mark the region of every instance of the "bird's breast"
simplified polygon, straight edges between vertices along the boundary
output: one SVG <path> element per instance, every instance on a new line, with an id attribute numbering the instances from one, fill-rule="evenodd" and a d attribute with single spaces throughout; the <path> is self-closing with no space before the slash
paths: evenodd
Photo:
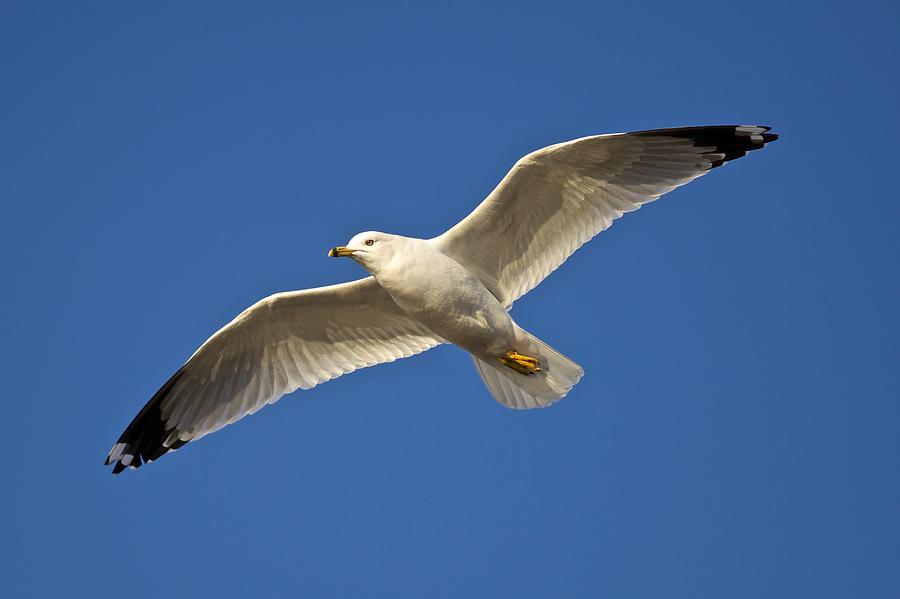
<path id="1" fill-rule="evenodd" d="M 475 353 L 486 344 L 493 344 L 497 338 L 511 338 L 514 328 L 511 319 L 499 302 L 475 275 L 450 258 L 437 252 L 423 260 L 411 260 L 404 264 L 397 264 L 390 271 L 376 274 L 376 278 L 403 311 L 415 320 L 446 340 Z"/>

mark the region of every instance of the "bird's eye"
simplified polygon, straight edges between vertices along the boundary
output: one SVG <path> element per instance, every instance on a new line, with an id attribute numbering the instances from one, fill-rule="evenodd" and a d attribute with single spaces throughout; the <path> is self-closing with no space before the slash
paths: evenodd
<path id="1" fill-rule="evenodd" d="M 374 244 L 374 240 L 372 239 L 368 239 L 364 242 L 366 246 L 371 246 Z"/>

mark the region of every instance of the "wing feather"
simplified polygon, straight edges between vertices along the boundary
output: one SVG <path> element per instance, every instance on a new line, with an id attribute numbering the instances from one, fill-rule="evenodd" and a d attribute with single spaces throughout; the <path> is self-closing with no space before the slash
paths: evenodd
<path id="1" fill-rule="evenodd" d="M 440 344 L 444 341 L 415 322 L 399 309 L 387 293 L 371 277 L 354 282 L 309 290 L 275 294 L 250 307 L 207 340 L 150 400 L 129 425 L 109 453 L 107 464 L 114 464 L 114 473 L 158 458 L 170 450 L 202 437 L 259 410 L 298 388 L 307 389 L 357 369 L 413 355 Z"/>
<path id="2" fill-rule="evenodd" d="M 743 125 L 667 129 L 587 137 L 543 148 L 520 159 L 493 191 L 470 215 L 442 235 L 432 240 L 440 249 L 472 270 L 506 307 L 538 284 L 589 239 L 610 226 L 614 220 L 725 163 L 777 139 L 768 127 Z"/>

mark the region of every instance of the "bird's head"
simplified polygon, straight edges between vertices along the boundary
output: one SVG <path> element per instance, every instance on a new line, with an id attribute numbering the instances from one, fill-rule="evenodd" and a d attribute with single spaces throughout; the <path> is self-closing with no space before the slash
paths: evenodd
<path id="1" fill-rule="evenodd" d="M 350 257 L 362 266 L 372 273 L 389 264 L 402 241 L 403 237 L 375 231 L 367 231 L 356 235 L 344 246 L 337 246 L 328 251 L 328 257 Z"/>

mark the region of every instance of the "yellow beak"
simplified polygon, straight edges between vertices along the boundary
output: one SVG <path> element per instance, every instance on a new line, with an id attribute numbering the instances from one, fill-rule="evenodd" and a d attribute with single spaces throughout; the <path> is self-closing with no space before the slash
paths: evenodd
<path id="1" fill-rule="evenodd" d="M 354 252 L 354 251 L 344 246 L 338 246 L 329 250 L 328 255 L 330 257 L 340 257 L 351 256 Z"/>

